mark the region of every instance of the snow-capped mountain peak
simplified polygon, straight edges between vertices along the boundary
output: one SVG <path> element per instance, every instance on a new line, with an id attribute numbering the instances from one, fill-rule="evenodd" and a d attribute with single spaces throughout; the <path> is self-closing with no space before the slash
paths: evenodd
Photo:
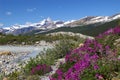
<path id="1" fill-rule="evenodd" d="M 66 25 L 75 21 L 77 20 L 72 20 L 70 21 L 66 21 L 64 24 Z"/>
<path id="2" fill-rule="evenodd" d="M 44 25 L 48 22 L 52 22 L 51 18 L 49 16 L 48 18 L 41 21 L 40 24 L 43 25 Z"/>
<path id="3" fill-rule="evenodd" d="M 46 29 L 54 29 L 65 25 L 63 25 L 64 22 L 63 21 L 60 21 L 60 20 L 58 21 L 58 20 L 57 21 L 52 21 L 52 19 L 48 17 L 48 18 L 43 20 L 37 23 L 28 23 L 24 25 L 18 25 L 18 24 L 14 25 L 10 27 L 7 27 L 0 30 L 0 32 L 3 32 L 7 34 L 14 34 L 15 35 L 26 33 L 34 30 L 37 30 L 38 29 L 46 30 Z M 6 30 L 8 30 L 6 31 Z M 5 32 L 4 31 L 5 31 Z"/>
<path id="4" fill-rule="evenodd" d="M 111 21 L 116 19 L 120 19 L 120 14 L 115 14 L 117 15 L 109 16 L 86 16 L 80 19 L 73 22 L 66 22 L 67 24 L 67 26 L 71 26 L 71 27 L 83 25 L 93 24 L 98 23 L 103 23 Z"/>
<path id="5" fill-rule="evenodd" d="M 109 17 L 112 19 L 112 20 L 120 18 L 120 13 L 119 14 L 115 14 L 115 15 Z"/>
<path id="6" fill-rule="evenodd" d="M 50 18 L 48 16 L 48 18 L 36 23 L 27 23 L 24 25 L 19 25 L 17 24 L 10 27 L 2 28 L 0 28 L 0 32 L 8 34 L 12 34 L 16 35 L 20 34 L 27 33 L 34 30 L 43 30 L 45 31 L 55 29 L 59 27 L 70 26 L 68 27 L 73 27 L 83 25 L 85 25 L 99 23 L 103 23 L 111 21 L 116 19 L 120 19 L 120 14 L 115 14 L 117 15 L 109 16 L 87 16 L 82 18 L 78 20 L 74 20 L 63 22 L 65 21 L 59 21 L 61 20 L 54 21 Z"/>
<path id="7" fill-rule="evenodd" d="M 52 20 L 49 16 L 46 20 L 46 21 L 51 22 Z"/>

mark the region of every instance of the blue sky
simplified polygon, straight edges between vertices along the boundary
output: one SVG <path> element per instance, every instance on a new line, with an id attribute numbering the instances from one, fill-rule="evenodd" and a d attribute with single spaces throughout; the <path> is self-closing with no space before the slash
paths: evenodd
<path id="1" fill-rule="evenodd" d="M 25 24 L 27 22 L 38 22 L 45 18 L 49 17 L 53 19 L 54 20 L 61 20 L 65 21 L 75 19 L 79 19 L 85 16 L 107 16 L 112 15 L 118 13 L 120 13 L 120 0 L 0 0 L 0 27 L 5 27 L 16 24 Z"/>

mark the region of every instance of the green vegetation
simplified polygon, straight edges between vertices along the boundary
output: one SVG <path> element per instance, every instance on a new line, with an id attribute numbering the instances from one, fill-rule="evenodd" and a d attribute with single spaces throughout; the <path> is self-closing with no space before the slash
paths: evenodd
<path id="1" fill-rule="evenodd" d="M 57 79 L 64 80 L 119 80 L 120 72 L 120 57 L 119 59 L 120 54 L 119 53 L 120 51 L 118 50 L 120 46 L 120 26 L 118 26 L 105 32 L 98 36 L 93 40 L 87 39 L 86 41 L 85 39 L 84 45 L 71 51 L 70 53 L 66 55 L 65 59 L 65 63 L 61 64 L 61 66 L 57 69 L 55 74 L 53 74 L 50 78 L 50 80 L 59 80 Z M 113 79 L 114 76 L 117 79 Z"/>
<path id="2" fill-rule="evenodd" d="M 42 64 L 53 65 L 56 60 L 61 58 L 65 57 L 65 56 L 69 51 L 78 46 L 78 42 L 71 40 L 64 40 L 60 41 L 60 43 L 56 44 L 54 48 L 53 49 L 49 49 L 44 52 L 43 53 L 36 56 L 36 58 L 31 58 L 27 65 L 26 65 L 24 69 L 25 69 L 26 73 L 30 73 L 31 69 L 39 64 Z M 80 41 L 79 43 L 81 43 Z"/>
<path id="3" fill-rule="evenodd" d="M 2 80 L 5 75 L 4 73 L 0 73 L 0 80 Z"/>
<path id="4" fill-rule="evenodd" d="M 28 34 L 25 38 L 25 35 L 14 36 L 12 35 L 2 35 L 0 36 L 3 42 L 0 42 L 5 44 L 10 42 L 11 40 L 11 43 L 16 42 L 16 44 L 20 44 L 22 42 L 26 42 L 26 44 L 33 44 L 37 41 L 44 40 L 50 42 L 54 41 L 59 40 L 59 43 L 55 45 L 52 49 L 48 49 L 45 51 L 44 51 L 38 55 L 34 58 L 31 58 L 28 62 L 24 67 L 22 67 L 21 71 L 16 71 L 8 75 L 9 80 L 39 80 L 39 76 L 43 75 L 50 72 L 51 70 L 51 65 L 54 65 L 57 60 L 63 58 L 65 58 L 65 63 L 61 63 L 60 67 L 56 71 L 56 73 L 51 76 L 51 80 L 58 80 L 58 78 L 61 80 L 71 80 L 69 79 L 76 80 L 81 80 L 79 79 L 88 80 L 110 80 L 114 78 L 114 77 L 118 79 L 115 80 L 118 80 L 120 76 L 120 63 L 118 57 L 120 54 L 120 27 L 118 26 L 117 28 L 112 30 L 113 32 L 110 32 L 111 30 L 109 30 L 101 36 L 97 36 L 94 41 L 89 39 L 84 40 L 77 36 L 61 35 L 53 35 L 55 36 L 49 35 L 49 36 L 41 34 L 42 35 L 36 35 L 28 36 Z M 69 28 L 71 31 L 78 30 L 74 32 L 80 31 L 79 30 L 79 28 L 81 28 L 81 32 L 94 36 L 95 36 L 100 33 L 105 31 L 106 30 L 115 26 L 120 22 L 119 20 L 115 20 L 115 21 L 110 22 L 100 25 L 96 26 L 91 25 L 91 28 L 89 24 L 89 26 Z M 85 44 L 79 47 L 77 46 L 81 43 L 83 43 Z M 63 29 L 63 30 L 66 28 L 60 28 L 56 30 Z M 6 42 L 3 41 L 7 38 Z M 66 32 L 68 30 L 67 28 Z"/>
<path id="5" fill-rule="evenodd" d="M 7 79 L 10 80 L 39 80 L 39 78 L 40 80 L 39 75 L 26 75 L 20 72 L 15 71 L 15 72 L 9 75 Z"/>
<path id="6" fill-rule="evenodd" d="M 118 35 L 112 34 L 110 35 L 104 36 L 103 38 L 99 39 L 96 38 L 100 43 L 106 46 L 107 45 L 109 45 L 111 48 L 116 49 L 117 45 L 116 47 L 117 44 L 115 45 L 117 39 L 120 39 L 120 36 Z"/>
<path id="7" fill-rule="evenodd" d="M 44 34 L 50 33 L 62 31 L 69 32 L 80 33 L 91 36 L 96 36 L 101 33 L 102 33 L 107 30 L 116 26 L 119 24 L 120 24 L 120 19 L 119 19 L 117 20 L 116 20 L 102 24 L 101 23 L 97 24 L 93 24 L 84 26 L 68 27 L 63 27 L 49 31 L 44 33 L 33 35 L 36 31 L 30 32 L 33 34 L 31 35 L 20 35 L 16 36 L 10 35 L 6 35 L 0 34 L 0 45 L 9 44 L 22 44 L 23 41 L 25 44 L 33 44 L 37 41 L 46 40 L 44 41 L 50 42 L 58 40 L 62 40 L 63 38 L 70 39 L 77 39 L 77 37 L 70 36 L 68 35 L 63 35 L 65 36 L 61 35 L 52 36 L 50 35 L 48 36 Z"/>
<path id="8" fill-rule="evenodd" d="M 79 39 L 78 36 L 63 35 L 62 34 L 51 36 L 53 35 L 43 35 L 45 34 L 37 35 L 30 35 L 32 36 L 28 35 L 20 35 L 16 36 L 12 35 L 5 35 L 1 34 L 0 37 L 0 45 L 11 44 L 11 45 L 16 44 L 20 44 L 24 43 L 26 45 L 32 45 L 36 44 L 34 43 L 38 41 L 45 40 L 47 42 L 51 42 L 59 40 L 67 39 L 71 39 L 75 40 Z"/>
<path id="9" fill-rule="evenodd" d="M 19 78 L 21 75 L 22 79 L 25 75 L 26 76 L 25 80 L 27 77 L 31 77 L 33 76 L 31 72 L 32 72 L 33 69 L 39 65 L 43 65 L 46 64 L 48 66 L 54 65 L 57 60 L 61 58 L 65 57 L 65 55 L 71 51 L 73 49 L 77 47 L 78 47 L 79 44 L 84 42 L 84 39 L 82 39 L 78 37 L 79 38 L 74 38 L 68 39 L 70 38 L 66 39 L 68 38 L 63 38 L 63 40 L 60 40 L 59 43 L 58 43 L 53 47 L 55 48 L 50 49 L 46 49 L 48 50 L 44 51 L 38 55 L 34 58 L 31 58 L 30 61 L 29 60 L 25 67 L 22 67 L 22 70 L 19 72 L 15 71 L 17 72 L 12 73 L 9 75 L 8 76 L 10 80 L 14 78 L 20 80 Z M 38 74 L 42 75 L 46 74 L 42 72 L 37 72 L 33 75 L 35 76 L 35 75 L 37 76 Z M 44 70 L 43 68 L 42 70 Z"/>

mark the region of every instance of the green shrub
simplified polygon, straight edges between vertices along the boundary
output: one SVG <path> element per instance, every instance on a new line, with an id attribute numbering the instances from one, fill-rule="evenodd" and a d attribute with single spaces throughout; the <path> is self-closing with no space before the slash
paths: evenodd
<path id="1" fill-rule="evenodd" d="M 32 75 L 28 76 L 26 80 L 40 80 L 40 79 L 39 75 Z"/>
<path id="2" fill-rule="evenodd" d="M 24 68 L 25 72 L 25 73 L 29 74 L 32 68 L 38 65 L 39 64 L 53 65 L 57 59 L 62 58 L 71 50 L 78 46 L 78 42 L 71 40 L 62 40 L 57 44 L 56 44 L 54 48 L 50 49 L 48 49 L 45 51 L 44 51 L 38 55 L 37 54 L 36 58 L 31 58 L 29 62 L 28 60 L 28 62 Z"/>
<path id="3" fill-rule="evenodd" d="M 4 74 L 0 73 L 0 80 L 2 80 L 4 76 Z"/>

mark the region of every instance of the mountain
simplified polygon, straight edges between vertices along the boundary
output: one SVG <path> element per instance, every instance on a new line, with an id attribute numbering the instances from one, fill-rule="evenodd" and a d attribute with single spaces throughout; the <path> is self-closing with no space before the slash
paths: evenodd
<path id="1" fill-rule="evenodd" d="M 54 29 L 59 27 L 63 26 L 63 23 L 65 22 L 61 21 L 53 21 L 49 18 L 45 19 L 37 23 L 31 23 L 23 25 L 14 25 L 11 27 L 1 28 L 0 31 L 1 33 L 10 34 L 16 35 L 23 34 L 36 30 L 41 30 L 41 31 Z"/>
<path id="2" fill-rule="evenodd" d="M 101 33 L 120 24 L 120 14 L 115 14 L 117 15 L 109 16 L 93 16 L 85 17 L 79 20 L 72 20 L 71 22 L 69 21 L 64 23 L 64 27 L 60 27 L 52 30 L 43 31 L 35 30 L 30 33 L 27 34 L 45 34 L 57 32 L 68 32 L 81 33 L 85 35 L 94 36 L 96 36 Z M 68 24 L 65 24 L 66 23 Z"/>
<path id="3" fill-rule="evenodd" d="M 87 16 L 79 20 L 77 20 L 73 22 L 66 25 L 67 26 L 73 27 L 76 26 L 81 26 L 79 25 L 83 26 L 81 25 L 86 25 L 98 23 L 104 23 L 112 21 L 118 19 L 120 19 L 120 14 L 116 14 L 112 16 Z"/>
<path id="4" fill-rule="evenodd" d="M 15 35 L 24 34 L 39 34 L 53 31 L 57 29 L 67 27 L 72 28 L 77 27 L 81 28 L 83 26 L 90 26 L 88 27 L 92 28 L 91 25 L 93 26 L 97 26 L 110 22 L 115 20 L 120 19 L 120 14 L 114 14 L 116 15 L 108 16 L 87 16 L 78 20 L 73 20 L 64 22 L 59 20 L 57 21 L 53 21 L 49 18 L 43 20 L 37 23 L 28 23 L 24 25 L 14 25 L 11 27 L 4 28 L 0 28 L 0 32 L 6 34 L 11 34 Z M 77 29 L 76 33 L 78 31 Z"/>
<path id="5" fill-rule="evenodd" d="M 62 27 L 52 30 L 51 30 L 47 32 L 42 33 L 42 34 L 46 34 L 60 32 L 70 32 L 79 33 L 90 36 L 96 36 L 101 33 L 102 33 L 111 28 L 113 28 L 119 25 L 120 25 L 120 19 L 115 19 L 117 20 L 112 20 L 112 21 L 100 24 L 96 23 L 97 24 L 92 24 L 80 26 L 72 27 Z"/>

